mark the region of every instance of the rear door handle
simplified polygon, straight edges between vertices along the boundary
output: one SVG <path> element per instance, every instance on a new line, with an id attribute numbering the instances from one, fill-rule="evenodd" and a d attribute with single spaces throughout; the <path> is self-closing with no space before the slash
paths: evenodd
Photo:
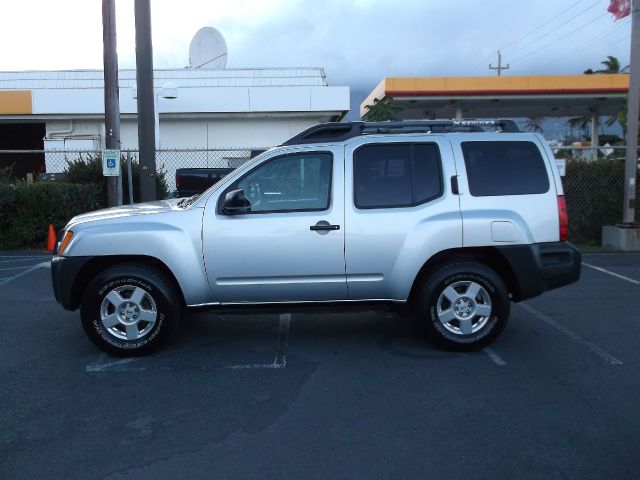
<path id="1" fill-rule="evenodd" d="M 459 195 L 459 188 L 457 175 L 453 175 L 452 177 L 451 175 L 451 189 L 453 194 L 458 195 Z"/>
<path id="2" fill-rule="evenodd" d="M 311 231 L 333 231 L 338 230 L 340 229 L 340 225 L 332 225 L 325 221 L 319 221 L 318 223 L 309 227 Z"/>

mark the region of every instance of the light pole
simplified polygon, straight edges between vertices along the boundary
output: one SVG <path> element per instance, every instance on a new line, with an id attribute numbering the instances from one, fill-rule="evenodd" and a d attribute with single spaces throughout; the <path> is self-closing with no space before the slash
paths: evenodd
<path id="1" fill-rule="evenodd" d="M 167 81 L 158 92 L 154 92 L 154 117 L 155 149 L 156 151 L 160 149 L 160 133 L 159 126 L 160 126 L 158 105 L 159 103 L 159 98 L 170 99 L 174 99 L 178 98 L 178 88 L 174 82 Z M 137 88 L 132 88 L 132 95 L 133 99 L 137 99 Z"/>
<path id="2" fill-rule="evenodd" d="M 162 87 L 154 96 L 154 111 L 155 133 L 155 144 L 156 156 L 158 151 L 161 147 L 160 140 L 160 135 L 159 104 L 159 98 L 161 97 L 165 99 L 174 99 L 178 98 L 178 88 L 175 83 L 168 81 Z"/>

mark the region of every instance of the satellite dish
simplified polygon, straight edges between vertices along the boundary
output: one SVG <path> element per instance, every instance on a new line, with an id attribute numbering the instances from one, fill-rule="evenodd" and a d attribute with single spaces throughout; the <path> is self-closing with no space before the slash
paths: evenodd
<path id="1" fill-rule="evenodd" d="M 196 32 L 190 44 L 189 53 L 189 58 L 190 68 L 195 69 L 221 69 L 226 66 L 227 58 L 227 47 L 225 39 L 219 31 L 212 27 L 204 27 Z"/>

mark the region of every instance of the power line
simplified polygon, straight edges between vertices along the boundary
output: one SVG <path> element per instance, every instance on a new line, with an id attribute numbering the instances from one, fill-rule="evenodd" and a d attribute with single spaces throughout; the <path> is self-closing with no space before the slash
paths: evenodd
<path id="1" fill-rule="evenodd" d="M 629 42 L 631 37 L 631 33 L 629 32 L 622 38 L 617 41 L 610 44 L 607 46 L 610 47 L 616 46 L 621 43 L 623 42 L 621 41 L 625 41 Z"/>
<path id="2" fill-rule="evenodd" d="M 534 50 L 511 61 L 514 62 L 524 59 L 563 39 L 594 23 L 596 21 L 600 19 L 609 14 L 609 12 L 606 12 L 601 15 L 597 17 L 566 34 L 549 42 Z"/>
<path id="3" fill-rule="evenodd" d="M 574 3 L 561 12 L 553 16 L 548 20 L 542 24 L 528 32 L 509 44 L 500 48 L 503 49 L 508 48 L 522 40 L 531 34 L 539 30 L 543 27 L 559 18 L 561 16 L 575 6 L 584 0 L 579 0 Z"/>
<path id="4" fill-rule="evenodd" d="M 510 52 L 511 56 L 516 53 L 545 38 L 551 34 L 556 32 L 558 30 L 552 29 L 526 44 Z M 583 15 L 598 4 L 601 3 L 600 0 L 597 1 L 579 13 L 572 17 L 564 23 L 564 26 L 578 18 Z"/>
<path id="5" fill-rule="evenodd" d="M 523 35 L 516 39 L 511 41 L 504 46 L 499 49 L 508 48 L 513 45 L 516 44 L 528 36 L 534 33 L 550 23 L 558 19 L 567 12 L 580 3 L 585 0 L 578 0 L 565 9 L 558 13 L 553 15 L 552 17 Z M 478 63 L 468 71 L 470 73 L 485 65 L 487 61 L 491 60 L 494 55 L 493 53 L 486 57 L 480 62 Z"/>
<path id="6" fill-rule="evenodd" d="M 614 35 L 620 31 L 624 31 L 623 27 L 627 25 L 629 17 L 625 17 L 621 22 L 617 22 L 596 36 L 572 49 L 561 55 L 567 56 L 572 54 L 580 50 L 584 50 L 587 47 L 603 39 L 608 37 L 612 34 Z"/>

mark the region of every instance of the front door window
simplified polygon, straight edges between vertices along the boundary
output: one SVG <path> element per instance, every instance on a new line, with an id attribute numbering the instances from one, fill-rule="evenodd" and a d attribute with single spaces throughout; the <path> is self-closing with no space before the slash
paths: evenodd
<path id="1" fill-rule="evenodd" d="M 331 154 L 311 152 L 277 157 L 264 163 L 238 181 L 228 190 L 243 189 L 246 197 L 252 205 L 249 213 L 284 212 L 297 211 L 321 211 L 329 208 L 330 198 L 331 170 Z"/>

